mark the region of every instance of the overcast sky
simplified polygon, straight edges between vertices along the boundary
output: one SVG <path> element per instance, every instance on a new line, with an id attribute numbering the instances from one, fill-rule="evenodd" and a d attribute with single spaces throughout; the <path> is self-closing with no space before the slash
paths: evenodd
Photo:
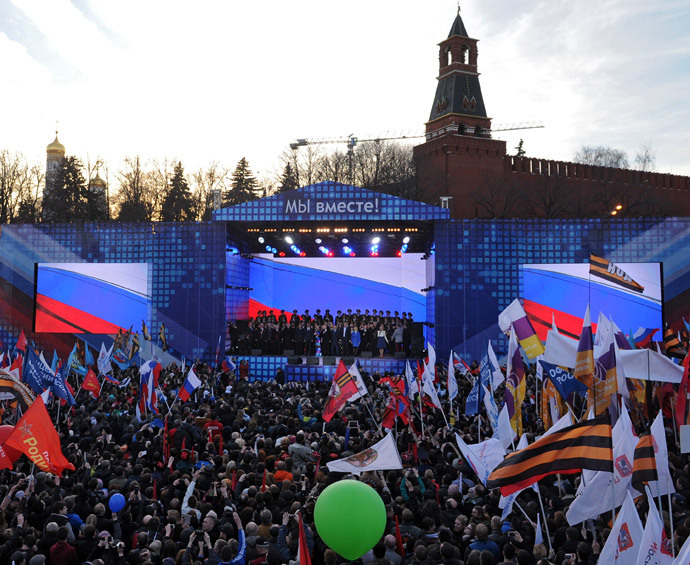
<path id="1" fill-rule="evenodd" d="M 244 155 L 259 176 L 268 177 L 280 168 L 279 156 L 295 138 L 347 137 L 351 133 L 361 138 L 422 132 L 433 102 L 438 66 L 438 42 L 446 38 L 456 12 L 456 0 L 352 0 L 340 3 L 322 0 L 265 1 L 3 0 L 0 4 L 0 65 L 2 69 L 0 147 L 21 152 L 32 161 L 42 161 L 58 120 L 60 139 L 71 156 L 109 161 L 112 172 L 125 156 L 180 159 L 188 172 L 216 160 L 231 167 Z M 686 0 L 651 2 L 647 0 L 464 0 L 461 13 L 469 35 L 479 39 L 480 78 L 487 110 L 496 125 L 539 119 L 547 128 L 495 135 L 507 140 L 510 153 L 522 136 L 528 156 L 569 160 L 581 145 L 607 145 L 627 151 L 631 160 L 645 143 L 656 152 L 657 170 L 690 176 L 690 3 Z"/>

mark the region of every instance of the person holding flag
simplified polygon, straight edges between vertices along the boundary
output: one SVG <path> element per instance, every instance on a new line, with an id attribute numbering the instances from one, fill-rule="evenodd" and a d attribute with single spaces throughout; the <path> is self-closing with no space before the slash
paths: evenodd
<path id="1" fill-rule="evenodd" d="M 192 366 L 189 371 L 186 378 L 179 391 L 177 396 L 181 402 L 186 402 L 196 390 L 200 387 L 201 383 Z"/>
<path id="2" fill-rule="evenodd" d="M 329 391 L 327 400 L 323 410 L 322 417 L 325 422 L 330 422 L 334 415 L 346 404 L 347 400 L 358 392 L 357 385 L 341 359 L 334 375 L 331 387 Z"/>

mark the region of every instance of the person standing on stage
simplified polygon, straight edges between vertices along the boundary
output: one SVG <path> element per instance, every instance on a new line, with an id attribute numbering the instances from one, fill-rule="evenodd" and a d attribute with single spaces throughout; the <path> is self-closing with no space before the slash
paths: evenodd
<path id="1" fill-rule="evenodd" d="M 376 333 L 377 339 L 376 346 L 379 352 L 379 357 L 382 358 L 384 357 L 384 351 L 386 350 L 388 343 L 388 339 L 386 336 L 386 332 L 384 328 L 383 324 L 379 324 L 377 334 Z"/>

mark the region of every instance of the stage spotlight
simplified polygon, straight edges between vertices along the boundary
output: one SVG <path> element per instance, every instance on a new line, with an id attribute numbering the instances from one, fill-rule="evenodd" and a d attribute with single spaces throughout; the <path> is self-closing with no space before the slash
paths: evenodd
<path id="1" fill-rule="evenodd" d="M 408 244 L 410 240 L 410 237 L 409 236 L 405 236 L 403 239 L 403 243 L 406 244 Z"/>
<path id="2" fill-rule="evenodd" d="M 265 240 L 263 236 L 261 236 L 258 238 L 258 242 L 262 244 L 266 241 Z"/>
<path id="3" fill-rule="evenodd" d="M 272 248 L 270 245 L 267 245 L 265 248 L 267 252 L 271 252 Z"/>
<path id="4" fill-rule="evenodd" d="M 320 246 L 319 249 L 322 253 L 323 254 L 327 256 L 331 256 L 333 255 L 331 251 L 327 248 L 324 246 Z"/>
<path id="5" fill-rule="evenodd" d="M 300 257 L 306 257 L 306 252 L 302 251 L 299 253 Z"/>
<path id="6" fill-rule="evenodd" d="M 350 241 L 346 238 L 344 238 L 341 240 L 343 244 L 346 244 Z"/>
<path id="7" fill-rule="evenodd" d="M 316 238 L 315 241 L 316 244 L 321 244 L 322 242 L 321 238 Z"/>
<path id="8" fill-rule="evenodd" d="M 343 248 L 343 253 L 346 255 L 350 255 L 353 251 L 351 248 L 346 245 Z"/>
<path id="9" fill-rule="evenodd" d="M 400 254 L 405 254 L 408 249 L 408 245 L 407 243 L 403 243 L 400 250 Z"/>
<path id="10" fill-rule="evenodd" d="M 375 257 L 379 256 L 379 248 L 378 244 L 375 244 L 370 247 L 370 256 Z"/>
<path id="11" fill-rule="evenodd" d="M 378 245 L 380 242 L 380 238 L 378 235 L 371 240 L 372 245 Z"/>
<path id="12" fill-rule="evenodd" d="M 275 254 L 276 252 L 277 254 L 277 249 L 275 248 L 271 248 L 271 252 Z"/>
<path id="13" fill-rule="evenodd" d="M 281 251 L 279 254 L 280 257 L 285 257 L 285 252 Z"/>
<path id="14" fill-rule="evenodd" d="M 294 241 L 291 236 L 286 236 L 284 239 L 287 244 L 291 245 L 295 242 Z"/>
<path id="15" fill-rule="evenodd" d="M 356 257 L 356 255 L 354 251 L 353 251 L 348 255 L 351 257 Z"/>
<path id="16" fill-rule="evenodd" d="M 290 248 L 296 255 L 300 255 L 301 251 L 297 246 L 293 244 Z"/>

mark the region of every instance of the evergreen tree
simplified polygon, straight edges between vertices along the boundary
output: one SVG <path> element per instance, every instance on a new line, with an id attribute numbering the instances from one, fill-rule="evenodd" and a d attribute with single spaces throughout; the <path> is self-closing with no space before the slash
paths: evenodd
<path id="1" fill-rule="evenodd" d="M 231 177 L 231 190 L 225 194 L 225 204 L 230 206 L 250 201 L 256 199 L 258 196 L 257 192 L 259 188 L 258 183 L 252 172 L 246 159 L 243 157 L 238 163 Z"/>
<path id="2" fill-rule="evenodd" d="M 178 221 L 190 221 L 194 220 L 194 205 L 187 181 L 184 176 L 183 168 L 181 162 L 178 162 L 174 169 L 173 175 L 170 181 L 168 191 L 164 199 L 161 212 L 161 220 L 165 222 Z"/>
<path id="3" fill-rule="evenodd" d="M 278 192 L 286 192 L 298 188 L 297 178 L 294 172 L 290 163 L 286 163 L 283 173 L 280 179 L 280 183 L 279 185 Z"/>
<path id="4" fill-rule="evenodd" d="M 89 221 L 92 210 L 90 203 L 89 191 L 83 174 L 81 161 L 75 157 L 68 156 L 63 159 L 57 175 L 55 184 L 45 197 L 43 201 L 43 216 L 45 222 L 80 222 Z"/>

